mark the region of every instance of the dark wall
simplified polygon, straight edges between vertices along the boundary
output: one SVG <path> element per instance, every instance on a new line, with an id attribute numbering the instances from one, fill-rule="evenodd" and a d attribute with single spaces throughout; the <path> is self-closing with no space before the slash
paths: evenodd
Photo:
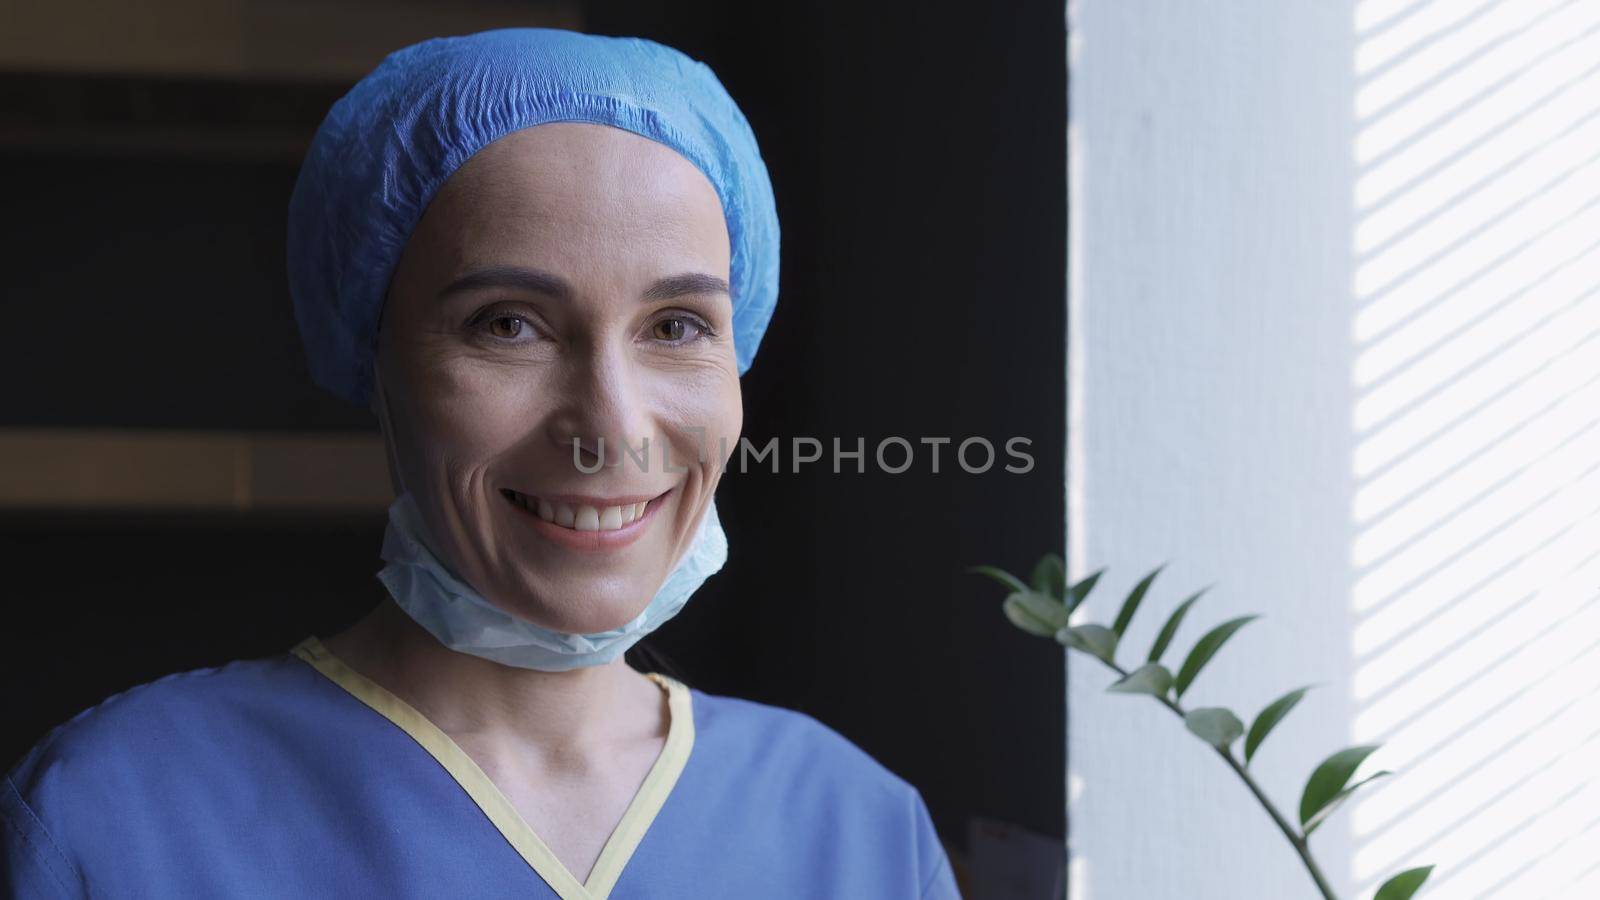
<path id="1" fill-rule="evenodd" d="M 0 228 L 4 322 L 0 329 L 0 425 L 305 430 L 376 428 L 370 415 L 314 388 L 308 379 L 288 299 L 284 254 L 285 211 L 305 142 L 345 86 L 258 83 L 0 72 L 0 163 L 5 185 Z"/>
<path id="2" fill-rule="evenodd" d="M 744 382 L 747 437 L 784 440 L 784 472 L 729 473 L 718 499 L 733 548 L 730 563 L 650 643 L 700 688 L 807 710 L 921 788 L 946 839 L 961 845 L 967 817 L 987 815 L 1060 836 L 1063 812 L 1063 673 L 1059 651 L 1017 632 L 999 616 L 997 589 L 962 572 L 980 561 L 1019 570 L 1064 543 L 1065 39 L 1060 4 L 1030 3 L 944 16 L 924 6 L 596 2 L 586 10 L 589 31 L 656 37 L 710 63 L 751 118 L 775 182 L 784 236 L 782 298 L 760 355 Z M 194 141 L 151 149 L 128 137 L 96 150 L 51 139 L 0 148 L 9 177 L 3 293 L 7 327 L 0 331 L 0 425 L 284 429 L 371 428 L 369 418 L 307 387 L 282 284 L 282 213 L 294 172 L 293 141 L 317 116 L 253 87 L 234 87 L 278 118 L 273 137 L 291 151 L 236 152 L 248 137 L 196 153 Z M 167 671 L 268 653 L 353 618 L 376 600 L 380 521 L 244 517 L 78 517 L 11 514 L 0 519 L 0 559 L 15 585 L 0 697 L 10 715 L 0 755 L 10 761 L 50 726 L 107 694 Z M 962 473 L 947 446 L 937 475 L 924 445 L 905 474 L 834 472 L 824 462 L 790 473 L 787 442 L 796 435 L 874 448 L 885 437 L 1030 438 L 1033 471 Z M 146 108 L 206 111 L 197 87 L 142 84 Z M 129 91 L 51 77 L 11 90 Z M 300 100 L 320 113 L 328 88 L 309 86 Z"/>

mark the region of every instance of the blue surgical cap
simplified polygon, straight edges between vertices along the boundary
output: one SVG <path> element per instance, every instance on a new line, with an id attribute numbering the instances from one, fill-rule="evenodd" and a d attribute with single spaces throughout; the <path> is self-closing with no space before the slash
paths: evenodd
<path id="1" fill-rule="evenodd" d="M 748 370 L 773 311 L 778 293 L 779 229 L 770 180 L 749 123 L 709 67 L 671 48 L 644 39 L 607 37 L 550 29 L 516 28 L 430 40 L 393 52 L 334 105 L 315 134 L 289 203 L 288 262 L 291 293 L 312 376 L 319 385 L 354 403 L 365 405 L 371 396 L 374 351 L 381 310 L 401 252 L 429 203 L 451 174 L 476 152 L 507 133 L 549 122 L 587 122 L 617 127 L 664 144 L 688 159 L 706 175 L 720 198 L 729 234 L 733 330 L 739 373 Z"/>

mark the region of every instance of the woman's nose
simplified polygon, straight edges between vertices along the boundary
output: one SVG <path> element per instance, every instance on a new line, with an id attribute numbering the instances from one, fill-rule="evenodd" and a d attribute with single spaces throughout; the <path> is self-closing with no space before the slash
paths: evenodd
<path id="1" fill-rule="evenodd" d="M 638 380 L 622 352 L 598 350 L 568 364 L 558 389 L 561 393 L 556 414 L 549 419 L 550 436 L 561 452 L 587 471 L 594 471 L 598 466 L 615 467 L 630 459 L 647 459 L 651 427 Z"/>

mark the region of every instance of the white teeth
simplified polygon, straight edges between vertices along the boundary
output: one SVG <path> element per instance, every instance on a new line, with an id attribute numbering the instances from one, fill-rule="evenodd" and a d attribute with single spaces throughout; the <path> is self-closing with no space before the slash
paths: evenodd
<path id="1" fill-rule="evenodd" d="M 575 523 L 573 527 L 579 531 L 597 531 L 600 527 L 599 510 L 591 506 L 584 505 L 577 508 Z"/>
<path id="2" fill-rule="evenodd" d="M 556 503 L 512 491 L 507 491 L 514 504 L 537 515 L 543 520 L 580 531 L 605 531 L 618 530 L 643 517 L 649 501 L 599 508 L 593 506 Z"/>

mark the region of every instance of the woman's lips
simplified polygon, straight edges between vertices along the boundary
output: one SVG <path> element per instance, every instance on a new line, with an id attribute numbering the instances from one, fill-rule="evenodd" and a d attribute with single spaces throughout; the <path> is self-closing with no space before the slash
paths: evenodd
<path id="1" fill-rule="evenodd" d="M 502 496 L 523 515 L 537 533 L 556 544 L 570 549 L 592 551 L 609 551 L 627 546 L 639 538 L 670 491 L 651 498 L 633 497 L 603 499 L 564 497 L 546 499 L 502 488 Z"/>

